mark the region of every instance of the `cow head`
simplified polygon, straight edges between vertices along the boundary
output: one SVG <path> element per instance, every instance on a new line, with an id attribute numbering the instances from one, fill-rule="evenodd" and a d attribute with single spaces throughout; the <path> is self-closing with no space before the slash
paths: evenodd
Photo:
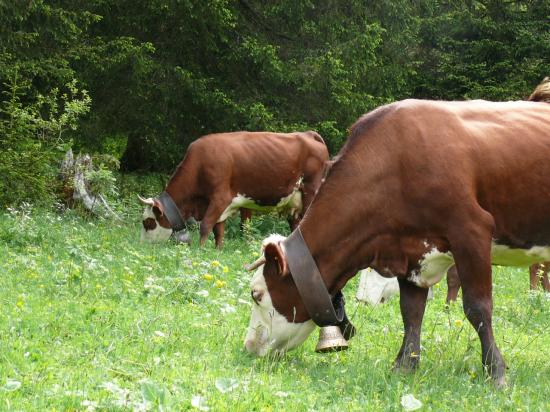
<path id="1" fill-rule="evenodd" d="M 256 263 L 249 266 L 249 268 L 257 267 L 255 274 L 251 282 L 252 311 L 247 335 L 244 343 L 247 351 L 259 356 L 265 356 L 270 350 L 280 353 L 294 348 L 302 344 L 315 327 L 314 323 L 307 314 L 288 268 L 281 242 L 285 238 L 279 235 L 273 235 L 263 241 L 263 255 Z"/>
<path id="2" fill-rule="evenodd" d="M 164 213 L 163 207 L 158 199 L 150 198 L 145 199 L 138 195 L 140 201 L 145 205 L 145 209 L 143 213 L 141 240 L 156 242 L 164 241 L 169 239 L 172 233 L 172 229 L 170 224 Z"/>

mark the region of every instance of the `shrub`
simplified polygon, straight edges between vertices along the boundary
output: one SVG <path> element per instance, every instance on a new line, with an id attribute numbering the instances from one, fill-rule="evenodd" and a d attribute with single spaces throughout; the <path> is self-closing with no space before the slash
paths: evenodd
<path id="1" fill-rule="evenodd" d="M 91 100 L 86 91 L 77 89 L 75 81 L 67 83 L 65 93 L 56 88 L 52 89 L 48 95 L 38 95 L 34 101 L 23 103 L 22 98 L 29 86 L 29 82 L 18 79 L 17 72 L 6 86 L 5 97 L 0 103 L 0 206 L 20 205 L 23 201 L 38 204 L 52 204 L 54 199 L 58 183 L 56 178 L 59 160 L 71 143 L 62 136 L 67 129 L 76 130 L 77 120 L 89 111 Z"/>

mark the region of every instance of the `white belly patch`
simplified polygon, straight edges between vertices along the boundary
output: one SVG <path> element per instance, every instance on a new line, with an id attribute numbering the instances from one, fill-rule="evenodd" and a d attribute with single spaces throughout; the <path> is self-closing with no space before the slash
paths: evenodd
<path id="1" fill-rule="evenodd" d="M 439 282 L 454 263 L 454 259 L 451 252 L 442 253 L 435 247 L 430 251 L 425 253 L 419 262 L 420 268 L 414 271 L 409 275 L 408 280 L 421 287 L 430 287 Z M 535 246 L 529 249 L 510 248 L 510 247 L 492 242 L 491 255 L 492 264 L 506 266 L 528 266 L 535 263 L 550 261 L 550 247 L 546 246 Z"/>
<path id="2" fill-rule="evenodd" d="M 420 269 L 415 270 L 409 275 L 408 280 L 416 284 L 417 286 L 427 288 L 432 286 L 439 282 L 446 274 L 449 268 L 455 263 L 451 252 L 441 253 L 435 246 L 432 250 L 424 254 L 421 260 L 419 261 Z"/>
<path id="3" fill-rule="evenodd" d="M 252 199 L 245 195 L 239 194 L 234 198 L 231 203 L 223 212 L 217 222 L 224 222 L 227 218 L 236 214 L 240 208 L 244 208 L 254 210 L 265 213 L 275 211 L 281 214 L 287 214 L 293 217 L 297 217 L 301 212 L 303 207 L 302 194 L 301 190 L 299 188 L 299 184 L 297 184 L 294 190 L 288 195 L 280 200 L 276 205 L 272 206 L 259 205 Z"/>

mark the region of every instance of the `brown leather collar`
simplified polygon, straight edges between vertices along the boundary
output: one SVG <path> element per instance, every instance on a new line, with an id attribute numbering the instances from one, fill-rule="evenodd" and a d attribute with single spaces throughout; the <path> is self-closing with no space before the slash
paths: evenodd
<path id="1" fill-rule="evenodd" d="M 306 308 L 313 321 L 319 326 L 323 326 L 336 325 L 342 322 L 343 316 L 343 311 L 336 312 L 332 303 L 332 299 L 322 278 L 320 272 L 298 227 L 287 239 L 282 242 L 283 248 L 290 270 L 291 274 Z"/>

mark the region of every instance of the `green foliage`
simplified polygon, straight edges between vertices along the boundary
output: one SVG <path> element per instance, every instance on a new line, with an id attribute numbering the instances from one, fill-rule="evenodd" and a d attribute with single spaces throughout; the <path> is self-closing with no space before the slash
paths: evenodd
<path id="1" fill-rule="evenodd" d="M 287 235 L 290 233 L 289 226 L 285 217 L 282 217 L 275 213 L 269 214 L 253 214 L 252 218 L 246 222 L 242 223 L 239 216 L 235 216 L 225 221 L 225 237 L 231 239 L 243 239 L 249 242 L 254 242 L 255 239 L 264 238 L 271 234 L 276 233 Z"/>
<path id="2" fill-rule="evenodd" d="M 105 195 L 116 196 L 118 193 L 116 187 L 116 179 L 111 170 L 108 169 L 102 166 L 99 166 L 86 173 L 86 178 L 90 186 L 91 193 Z"/>
<path id="3" fill-rule="evenodd" d="M 21 97 L 29 87 L 28 82 L 20 81 L 16 72 L 10 84 L 6 84 L 6 100 L 0 102 L 0 205 L 17 204 L 26 201 L 47 204 L 53 203 L 57 183 L 55 178 L 58 172 L 56 162 L 68 147 L 69 142 L 63 135 L 67 130 L 76 130 L 78 118 L 89 112 L 90 98 L 85 90 L 78 90 L 74 80 L 65 85 L 65 92 L 60 92 L 59 88 L 54 88 L 46 95 L 38 94 L 33 102 L 24 104 Z"/>
<path id="4" fill-rule="evenodd" d="M 195 0 L 93 0 L 85 2 L 62 0 L 54 2 L 18 0 L 0 3 L 0 77 L 4 114 L 10 103 L 13 79 L 18 78 L 18 102 L 24 107 L 32 106 L 43 96 L 76 80 L 88 90 L 93 103 L 88 114 L 78 121 L 78 131 L 67 130 L 65 137 L 72 139 L 74 150 L 89 153 L 108 153 L 121 161 L 121 170 L 171 172 L 183 156 L 188 145 L 203 134 L 243 129 L 284 131 L 312 129 L 321 133 L 333 155 L 343 146 L 349 126 L 363 113 L 385 103 L 405 98 L 459 99 L 478 98 L 504 100 L 524 98 L 546 74 L 550 63 L 550 3 L 546 0 L 525 0 L 502 2 L 492 0 L 422 1 L 395 0 L 389 1 L 333 0 L 322 2 L 306 0 L 261 1 Z M 27 164 L 32 161 L 24 144 L 9 158 Z"/>
<path id="5" fill-rule="evenodd" d="M 426 2 L 426 6 L 421 15 L 421 20 L 419 60 L 421 64 L 418 79 L 419 86 L 414 93 L 422 97 L 448 99 L 481 98 L 492 100 L 502 100 L 525 99 L 548 72 L 550 49 L 550 32 L 548 21 L 550 14 L 550 1 L 526 1 L 504 2 L 487 0 L 482 1 L 440 2 Z"/>
<path id="6" fill-rule="evenodd" d="M 479 97 L 499 100 L 525 97 L 546 73 L 549 61 L 549 30 L 546 22 L 550 7 L 546 1 L 524 1 L 514 2 L 472 1 L 444 2 L 429 0 L 410 2 L 405 0 L 372 2 L 341 0 L 318 2 L 289 0 L 273 2 L 245 1 L 174 2 L 170 0 L 126 2 L 108 0 L 91 6 L 93 13 L 104 17 L 94 26 L 94 31 L 105 35 L 94 45 L 94 59 L 81 58 L 79 72 L 97 98 L 97 118 L 89 118 L 86 135 L 109 136 L 114 132 L 128 138 L 122 162 L 123 169 L 171 170 L 181 159 L 188 144 L 200 136 L 212 132 L 239 130 L 271 130 L 316 129 L 324 136 L 332 154 L 336 153 L 345 140 L 347 129 L 359 115 L 382 104 L 408 97 L 459 99 Z M 117 60 L 108 59 L 115 42 L 124 42 L 126 48 L 117 43 Z"/>

